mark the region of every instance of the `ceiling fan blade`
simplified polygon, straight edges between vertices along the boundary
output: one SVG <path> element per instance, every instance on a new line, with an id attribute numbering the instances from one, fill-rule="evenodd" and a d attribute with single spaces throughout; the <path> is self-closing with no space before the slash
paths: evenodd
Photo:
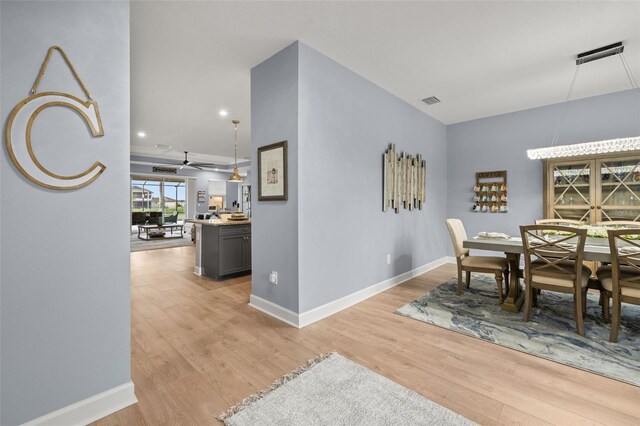
<path id="1" fill-rule="evenodd" d="M 220 168 L 225 167 L 224 165 L 212 163 L 206 163 L 199 162 L 195 163 L 192 164 L 194 164 L 201 167 L 215 167 Z"/>
<path id="2" fill-rule="evenodd" d="M 189 164 L 189 166 L 195 168 L 199 170 L 203 170 L 203 168 L 197 165 L 193 164 Z"/>
<path id="3" fill-rule="evenodd" d="M 185 166 L 183 163 L 179 168 L 179 170 L 182 170 Z"/>

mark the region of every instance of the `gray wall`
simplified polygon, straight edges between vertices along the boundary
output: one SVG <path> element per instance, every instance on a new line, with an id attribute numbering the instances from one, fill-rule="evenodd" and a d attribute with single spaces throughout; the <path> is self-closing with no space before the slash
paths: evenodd
<path id="1" fill-rule="evenodd" d="M 289 200 L 285 202 L 259 202 L 254 190 L 253 217 L 253 294 L 296 312 L 304 312 L 445 256 L 448 240 L 443 226 L 446 210 L 446 130 L 445 126 L 302 43 L 295 43 L 252 70 L 252 148 L 286 139 L 289 143 Z M 423 211 L 382 212 L 382 156 L 390 141 L 396 143 L 398 148 L 412 154 L 421 153 L 427 160 L 427 203 Z M 268 272 L 279 271 L 280 284 L 275 286 L 268 284 Z M 386 254 L 393 256 L 391 265 L 386 264 Z M 257 175 L 251 182 L 257 189 Z"/>
<path id="2" fill-rule="evenodd" d="M 189 200 L 191 209 L 195 209 L 195 211 L 201 213 L 208 212 L 209 186 L 209 180 L 227 180 L 231 174 L 211 171 L 202 171 L 190 168 L 185 168 L 181 170 L 177 170 L 176 176 L 195 177 L 195 192 L 191 200 Z M 137 173 L 148 176 L 159 175 L 158 173 L 153 173 L 153 166 L 149 165 L 135 164 L 131 164 L 131 173 Z M 237 188 L 238 184 L 233 182 L 227 182 L 228 205 L 230 206 L 233 201 L 237 201 Z M 131 161 L 159 162 L 158 163 L 166 162 L 166 159 L 161 159 L 146 157 L 135 156 L 131 156 Z M 205 202 L 197 203 L 197 191 L 206 191 Z"/>
<path id="3" fill-rule="evenodd" d="M 0 424 L 2 421 L 2 388 L 1 384 L 2 370 L 2 332 L 1 321 L 0 323 Z M 2 181 L 0 181 L 0 268 L 2 264 L 2 251 L 1 247 L 2 235 L 1 217 L 3 201 L 2 200 Z M 0 270 L 0 322 L 2 318 L 2 274 Z M 2 79 L 0 76 L 0 113 L 4 113 L 3 105 L 2 86 Z M 0 27 L 0 75 L 1 77 L 2 63 L 2 32 Z M 2 8 L 0 5 L 0 26 L 2 21 Z M 0 177 L 2 169 L 6 166 L 0 164 Z"/>
<path id="4" fill-rule="evenodd" d="M 528 159 L 526 149 L 550 146 L 564 109 L 564 104 L 558 104 L 461 123 L 448 126 L 448 162 L 447 167 L 448 187 L 447 216 L 460 218 L 464 222 L 468 235 L 475 235 L 481 231 L 496 231 L 519 235 L 519 225 L 531 223 L 536 219 L 543 217 L 543 175 L 542 162 Z M 569 102 L 566 118 L 560 129 L 558 145 L 640 135 L 640 92 L 632 90 Z M 508 170 L 509 213 L 475 213 L 471 211 L 475 171 Z"/>
<path id="5" fill-rule="evenodd" d="M 12 107 L 28 95 L 48 47 L 56 43 L 64 48 L 99 105 L 105 132 L 103 138 L 92 138 L 83 121 L 65 108 L 51 108 L 41 113 L 33 129 L 34 149 L 46 166 L 62 173 L 77 171 L 99 158 L 107 167 L 102 176 L 85 188 L 69 191 L 48 190 L 31 183 L 14 168 L 3 146 L 0 156 L 0 253 L 0 281 L 1 411 L 0 424 L 9 426 L 25 422 L 130 381 L 129 219 L 129 2 L 4 2 L 0 2 L 0 75 L 3 128 Z M 56 53 L 41 84 L 40 91 L 62 91 L 85 97 Z"/>
<path id="6" fill-rule="evenodd" d="M 299 227 L 300 312 L 304 312 L 445 256 L 448 241 L 444 225 L 447 193 L 446 170 L 446 129 L 444 125 L 308 46 L 300 43 L 299 74 Z M 403 210 L 399 213 L 382 211 L 382 155 L 390 142 L 395 143 L 398 150 L 413 154 L 421 153 L 427 162 L 427 199 L 423 210 Z M 386 265 L 386 254 L 391 254 L 392 264 Z"/>
<path id="7" fill-rule="evenodd" d="M 254 171 L 250 176 L 252 187 L 252 290 L 254 295 L 263 298 L 292 311 L 298 312 L 298 60 L 298 43 L 294 43 L 251 70 L 251 154 L 253 159 Z M 258 201 L 258 184 L 257 147 L 288 140 L 288 201 Z M 277 271 L 279 275 L 279 283 L 276 287 L 267 282 L 270 271 Z"/>

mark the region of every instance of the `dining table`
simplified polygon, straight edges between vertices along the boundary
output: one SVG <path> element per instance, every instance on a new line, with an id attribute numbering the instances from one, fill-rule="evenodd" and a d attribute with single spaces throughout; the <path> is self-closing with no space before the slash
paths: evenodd
<path id="1" fill-rule="evenodd" d="M 510 312 L 519 312 L 524 302 L 524 291 L 521 290 L 520 280 L 523 276 L 523 272 L 520 266 L 520 257 L 524 252 L 523 243 L 521 237 L 497 238 L 485 238 L 477 236 L 466 240 L 462 243 L 464 248 L 505 253 L 507 259 L 509 263 L 510 273 L 510 277 L 508 293 L 501 307 L 502 310 Z M 607 238 L 587 237 L 584 250 L 583 260 L 587 261 L 606 262 L 610 262 L 611 258 L 609 242 Z"/>

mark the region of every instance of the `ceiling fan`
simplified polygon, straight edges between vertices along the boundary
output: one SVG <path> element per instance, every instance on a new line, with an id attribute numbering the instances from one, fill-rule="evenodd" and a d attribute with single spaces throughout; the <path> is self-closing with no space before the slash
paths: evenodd
<path id="1" fill-rule="evenodd" d="M 193 162 L 188 159 L 188 153 L 189 152 L 185 151 L 184 152 L 185 157 L 183 162 L 176 165 L 180 165 L 179 169 L 183 169 L 185 167 L 192 167 L 199 170 L 203 170 L 203 167 L 207 167 L 212 165 L 211 164 L 205 163 L 201 163 Z"/>

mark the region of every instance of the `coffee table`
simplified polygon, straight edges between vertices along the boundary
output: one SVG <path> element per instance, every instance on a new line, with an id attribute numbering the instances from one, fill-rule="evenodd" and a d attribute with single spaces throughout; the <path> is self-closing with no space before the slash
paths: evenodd
<path id="1" fill-rule="evenodd" d="M 167 239 L 178 238 L 182 238 L 184 224 L 165 224 L 161 225 L 153 224 L 148 225 L 138 225 L 138 238 L 144 240 L 149 240 L 162 238 Z M 164 235 L 162 236 L 155 236 L 155 237 L 151 235 L 155 229 L 158 232 L 169 230 L 169 236 Z M 174 235 L 174 229 L 178 229 L 178 235 Z M 140 233 L 144 230 L 144 234 Z"/>

